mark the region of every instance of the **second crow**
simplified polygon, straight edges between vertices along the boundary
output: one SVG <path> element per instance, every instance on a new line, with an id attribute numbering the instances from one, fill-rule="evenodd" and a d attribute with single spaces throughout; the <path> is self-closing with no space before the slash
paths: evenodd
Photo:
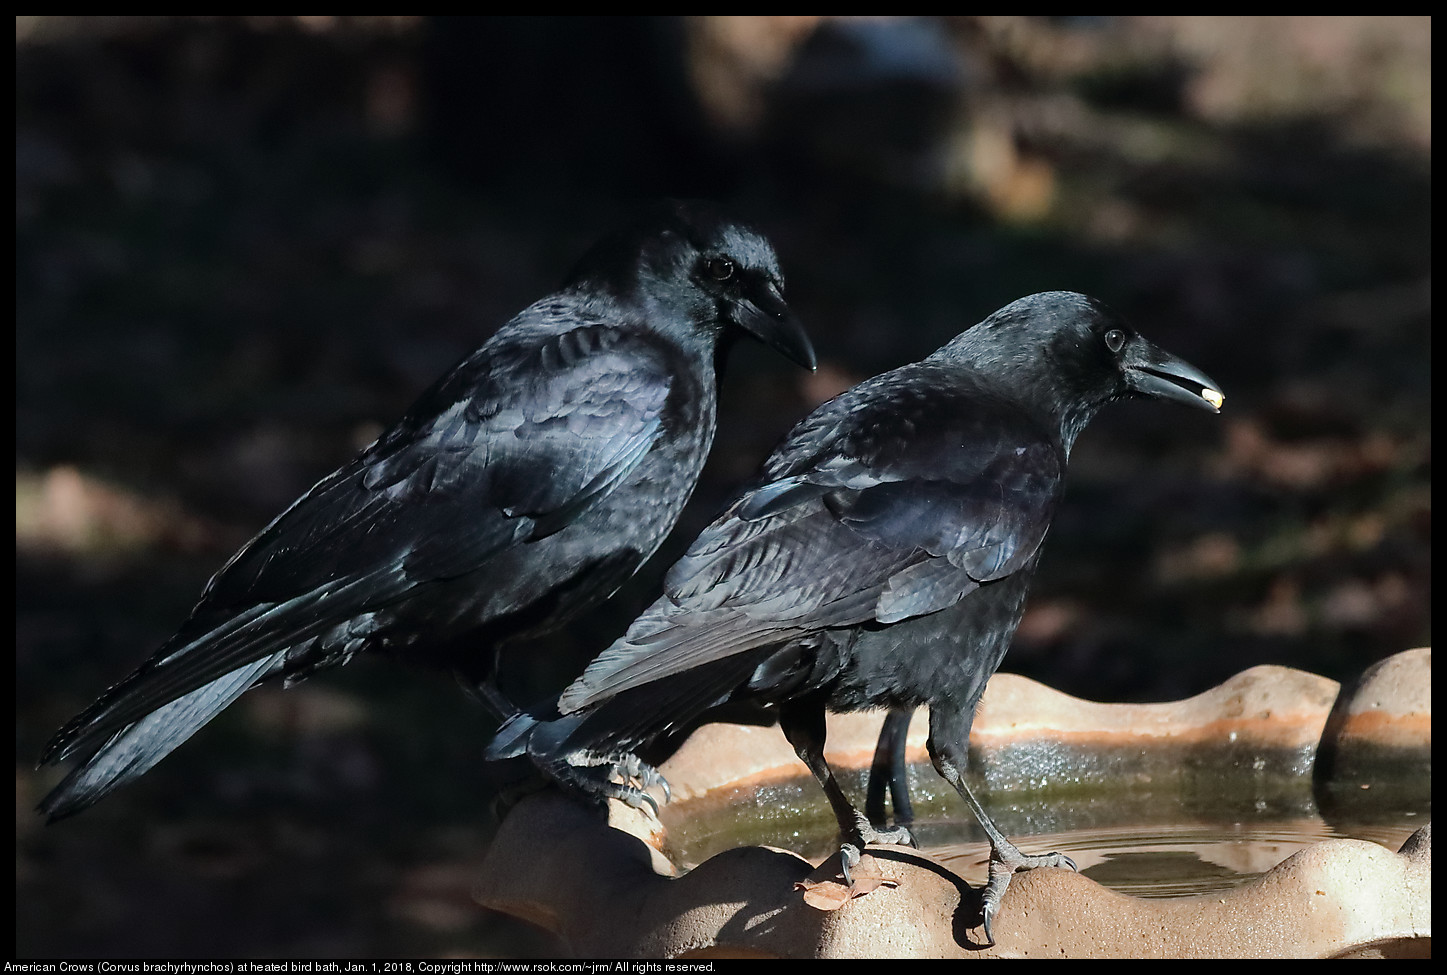
<path id="1" fill-rule="evenodd" d="M 1079 434 L 1103 406 L 1122 397 L 1147 396 L 1217 411 L 1223 399 L 1212 379 L 1138 335 L 1102 303 L 1081 294 L 1058 292 L 1029 296 L 1004 307 L 924 359 L 872 378 L 825 404 L 799 423 L 766 461 L 760 475 L 699 537 L 667 574 L 664 593 L 559 696 L 556 716 L 518 714 L 502 727 L 489 752 L 493 758 L 527 753 L 553 779 L 576 790 L 641 803 L 655 774 L 638 752 L 724 708 L 773 708 L 789 741 L 824 789 L 840 827 L 845 877 L 868 843 L 913 843 L 907 827 L 877 828 L 848 800 L 823 756 L 826 711 L 930 708 L 929 753 L 935 768 L 962 796 L 986 832 L 993 850 L 983 909 L 986 935 L 1014 870 L 1047 865 L 1074 867 L 1063 855 L 1028 856 L 1006 839 L 971 793 L 962 777 L 974 709 L 1012 640 L 1062 490 L 1068 457 Z"/>

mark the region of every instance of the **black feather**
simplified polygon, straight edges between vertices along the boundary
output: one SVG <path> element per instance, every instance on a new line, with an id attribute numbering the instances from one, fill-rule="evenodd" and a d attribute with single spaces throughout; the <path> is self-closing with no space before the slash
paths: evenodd
<path id="1" fill-rule="evenodd" d="M 555 627 L 612 594 L 661 543 L 694 488 L 715 432 L 716 358 L 723 339 L 746 331 L 812 367 L 813 350 L 782 302 L 782 276 L 773 250 L 763 236 L 701 204 L 665 204 L 593 248 L 561 290 L 526 308 L 430 388 L 401 419 L 351 462 L 319 482 L 224 564 L 174 638 L 57 734 L 40 759 L 44 763 L 80 756 L 83 761 L 40 805 L 52 820 L 74 813 L 149 768 L 249 687 L 279 677 L 289 683 L 364 652 L 383 651 L 456 668 L 498 702 L 494 656 L 500 646 Z M 719 283 L 704 269 L 723 257 L 739 268 L 734 280 Z"/>

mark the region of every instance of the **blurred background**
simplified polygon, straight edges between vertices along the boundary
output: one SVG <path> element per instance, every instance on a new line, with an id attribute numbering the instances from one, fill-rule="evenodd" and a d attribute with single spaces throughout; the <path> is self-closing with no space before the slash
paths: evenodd
<path id="1" fill-rule="evenodd" d="M 373 439 L 434 378 L 561 279 L 586 246 L 641 201 L 667 195 L 717 198 L 766 229 L 782 255 L 791 303 L 812 332 L 822 365 L 811 377 L 753 345 L 737 348 L 723 389 L 716 449 L 682 524 L 650 567 L 608 606 L 547 643 L 520 678 L 557 690 L 651 598 L 659 575 L 796 418 L 853 382 L 927 353 L 1006 302 L 1038 290 L 1083 290 L 1118 308 L 1141 332 L 1216 378 L 1227 397 L 1220 417 L 1152 402 L 1113 406 L 1083 435 L 1008 669 L 1098 701 L 1156 701 L 1191 696 L 1254 664 L 1284 664 L 1345 681 L 1390 653 L 1430 643 L 1430 18 L 112 18 L 16 17 L 16 956 L 259 956 L 524 955 L 551 950 L 545 938 L 476 909 L 469 891 L 492 830 L 495 784 L 480 759 L 492 721 L 445 676 L 363 660 L 291 690 L 250 693 L 156 770 L 77 819 L 46 829 L 32 808 L 61 772 L 31 768 L 52 731 L 171 635 L 221 562 L 301 492 Z"/>

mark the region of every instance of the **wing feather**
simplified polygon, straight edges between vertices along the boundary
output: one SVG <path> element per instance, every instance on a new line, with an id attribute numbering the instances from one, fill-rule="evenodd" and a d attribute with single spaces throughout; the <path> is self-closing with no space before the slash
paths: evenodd
<path id="1" fill-rule="evenodd" d="M 955 390 L 888 374 L 822 407 L 820 413 L 801 424 L 765 467 L 766 474 L 704 531 L 668 574 L 664 594 L 566 690 L 558 703 L 563 714 L 590 707 L 624 692 L 762 646 L 786 642 L 815 631 L 870 622 L 889 623 L 950 607 L 983 585 L 1026 567 L 1042 543 L 1062 487 L 1063 453 L 1030 417 L 1007 405 L 974 395 L 965 409 Z"/>

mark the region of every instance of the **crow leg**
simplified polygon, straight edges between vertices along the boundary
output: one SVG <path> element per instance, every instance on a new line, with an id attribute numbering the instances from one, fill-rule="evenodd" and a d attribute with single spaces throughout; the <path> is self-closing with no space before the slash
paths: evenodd
<path id="1" fill-rule="evenodd" d="M 930 716 L 929 754 L 936 770 L 963 798 L 987 835 L 991 848 L 989 879 L 983 893 L 983 917 L 985 937 L 993 946 L 992 921 L 998 911 L 1013 874 L 1018 870 L 1046 867 L 1062 867 L 1075 871 L 1076 865 L 1069 857 L 1057 852 L 1040 855 L 1025 855 L 1006 838 L 968 788 L 961 772 L 966 758 L 970 713 L 961 718 L 960 713 L 931 707 Z"/>
<path id="2" fill-rule="evenodd" d="M 494 681 L 489 677 L 471 684 L 469 689 L 480 701 L 492 711 L 499 721 L 505 720 L 519 709 L 509 701 Z"/>
<path id="3" fill-rule="evenodd" d="M 867 786 L 866 813 L 872 823 L 886 823 L 885 792 L 887 788 L 897 824 L 908 826 L 913 822 L 913 811 L 908 789 L 908 773 L 906 757 L 906 745 L 912 710 L 890 710 L 884 721 L 872 762 Z"/>
<path id="4" fill-rule="evenodd" d="M 787 739 L 824 790 L 838 823 L 841 834 L 841 862 L 845 882 L 852 885 L 851 868 L 859 863 L 865 847 L 871 843 L 894 845 L 915 845 L 911 832 L 904 825 L 884 830 L 874 827 L 867 818 L 852 805 L 839 785 L 823 754 L 826 735 L 824 706 L 818 702 L 795 702 L 780 710 L 780 725 Z"/>

